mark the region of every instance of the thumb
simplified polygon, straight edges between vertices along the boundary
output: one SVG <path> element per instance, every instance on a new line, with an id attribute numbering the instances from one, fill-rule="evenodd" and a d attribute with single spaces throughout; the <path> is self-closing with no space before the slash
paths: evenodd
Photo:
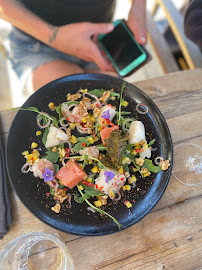
<path id="1" fill-rule="evenodd" d="M 101 52 L 96 45 L 97 44 L 93 44 L 92 48 L 91 49 L 92 56 L 93 60 L 98 66 L 102 71 L 114 71 L 114 70 L 113 66 L 109 63 L 107 61 L 104 57 Z"/>

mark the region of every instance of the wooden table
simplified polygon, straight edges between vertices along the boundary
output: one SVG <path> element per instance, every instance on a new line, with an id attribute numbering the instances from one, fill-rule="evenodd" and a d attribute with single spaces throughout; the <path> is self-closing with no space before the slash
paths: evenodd
<path id="1" fill-rule="evenodd" d="M 154 209 L 142 220 L 128 229 L 112 235 L 97 237 L 84 237 L 63 233 L 52 228 L 46 225 L 39 220 L 24 207 L 12 189 L 10 191 L 13 214 L 13 223 L 8 234 L 0 242 L 0 251 L 9 242 L 16 237 L 26 233 L 35 232 L 40 232 L 57 233 L 68 246 L 74 261 L 76 270 L 93 270 L 97 269 L 108 270 L 135 270 L 150 270 L 177 269 L 181 270 L 196 269 L 202 269 L 202 186 L 198 187 L 188 187 L 181 184 L 172 176 L 164 195 Z M 196 70 L 173 73 L 166 76 L 145 81 L 137 82 L 135 85 L 144 91 L 157 104 L 167 121 L 172 137 L 174 145 L 184 142 L 192 142 L 202 146 L 202 69 L 196 69 Z M 0 113 L 1 127 L 1 135 L 5 144 L 9 128 L 16 112 L 12 111 L 3 111 Z"/>

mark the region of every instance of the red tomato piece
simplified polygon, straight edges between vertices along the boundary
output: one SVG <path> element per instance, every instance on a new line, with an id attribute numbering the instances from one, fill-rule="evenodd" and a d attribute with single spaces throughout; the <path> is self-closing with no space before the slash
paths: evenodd
<path id="1" fill-rule="evenodd" d="M 101 138 L 103 145 L 107 146 L 106 145 L 104 140 L 109 137 L 112 131 L 120 128 L 118 126 L 114 126 L 112 127 L 104 127 L 100 132 L 100 133 Z"/>
<path id="2" fill-rule="evenodd" d="M 58 172 L 55 176 L 55 177 L 59 179 L 63 185 L 71 189 L 75 187 L 79 182 L 87 176 L 87 175 L 85 172 L 76 161 L 72 160 L 69 160 Z"/>

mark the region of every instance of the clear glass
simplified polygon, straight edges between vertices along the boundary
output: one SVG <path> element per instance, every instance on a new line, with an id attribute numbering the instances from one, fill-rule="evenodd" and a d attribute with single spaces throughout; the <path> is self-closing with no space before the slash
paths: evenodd
<path id="1" fill-rule="evenodd" d="M 202 150 L 198 145 L 191 143 L 183 143 L 176 145 L 174 148 L 174 156 L 173 171 L 173 175 L 178 181 L 187 186 L 197 186 L 202 185 Z"/>
<path id="2" fill-rule="evenodd" d="M 26 270 L 30 269 L 35 270 L 49 269 L 54 270 L 74 270 L 74 265 L 70 254 L 65 244 L 58 238 L 53 235 L 45 233 L 29 233 L 21 236 L 15 239 L 8 244 L 0 254 L 0 270 Z"/>

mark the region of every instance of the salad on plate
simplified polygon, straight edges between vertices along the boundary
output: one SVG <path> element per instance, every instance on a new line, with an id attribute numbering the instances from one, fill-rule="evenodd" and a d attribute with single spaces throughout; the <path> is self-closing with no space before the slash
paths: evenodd
<path id="1" fill-rule="evenodd" d="M 67 93 L 67 97 L 62 104 L 56 104 L 52 102 L 48 103 L 49 112 L 40 111 L 35 107 L 22 108 L 37 114 L 36 118 L 38 129 L 36 132 L 37 140 L 31 142 L 30 149 L 25 149 L 22 153 L 25 159 L 25 162 L 21 169 L 22 173 L 31 173 L 45 183 L 49 189 L 45 196 L 53 196 L 55 204 L 51 206 L 51 210 L 58 214 L 62 211 L 61 204 L 66 204 L 67 208 L 71 208 L 72 200 L 78 203 L 86 203 L 88 211 L 97 212 L 110 218 L 121 228 L 122 226 L 114 217 L 104 210 L 106 205 L 120 201 L 123 195 L 136 187 L 137 176 L 142 178 L 146 181 L 151 174 L 157 173 L 163 170 L 167 170 L 170 165 L 169 160 L 164 160 L 162 156 L 158 156 L 152 161 L 152 147 L 155 142 L 155 138 L 148 142 L 146 138 L 146 129 L 143 122 L 131 117 L 131 112 L 127 111 L 128 101 L 124 100 L 123 93 L 128 84 L 123 83 L 120 93 L 116 93 L 113 88 L 109 90 L 99 89 L 90 90 L 86 89 L 80 89 L 74 94 Z M 136 107 L 137 114 L 144 114 L 148 113 L 148 109 L 146 105 L 138 103 Z M 133 202 L 128 200 L 124 200 L 126 211 L 132 207 Z M 41 140 L 45 148 L 45 154 L 39 146 Z M 57 117 L 52 115 L 53 110 L 57 112 Z M 118 106 L 113 105 L 115 100 Z"/>

